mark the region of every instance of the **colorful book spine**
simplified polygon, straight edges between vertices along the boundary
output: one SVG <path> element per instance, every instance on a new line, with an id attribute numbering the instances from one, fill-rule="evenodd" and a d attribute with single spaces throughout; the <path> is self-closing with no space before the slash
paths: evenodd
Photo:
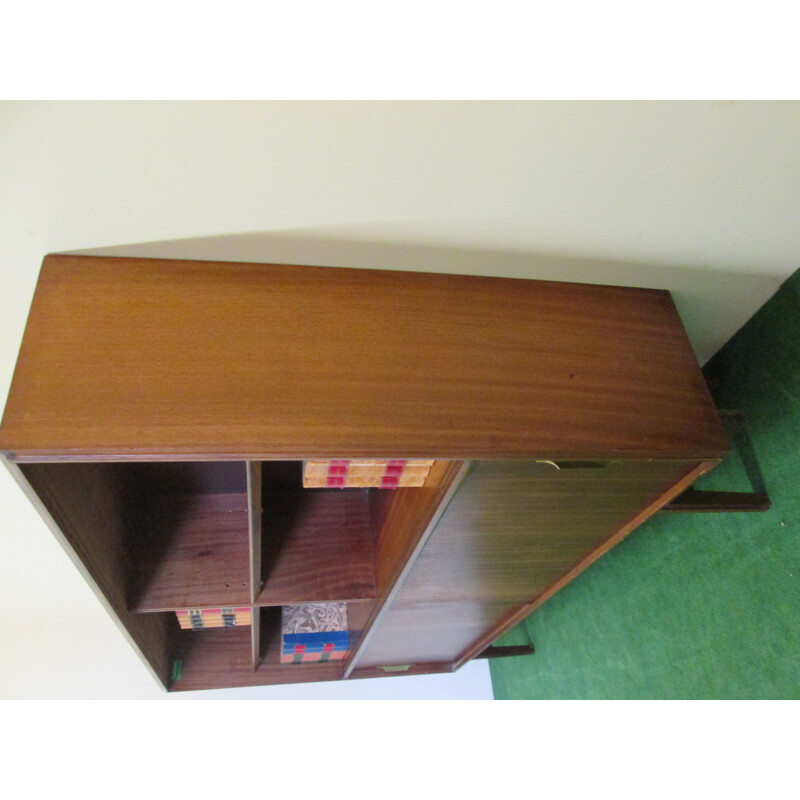
<path id="1" fill-rule="evenodd" d="M 281 658 L 281 663 L 296 663 L 323 662 L 343 659 L 349 651 L 349 635 L 347 631 L 340 632 L 327 632 L 292 634 L 284 634 Z"/>
<path id="2" fill-rule="evenodd" d="M 383 459 L 334 459 L 330 460 L 309 460 L 304 462 L 303 477 L 304 488 L 371 488 L 394 489 L 401 487 L 416 487 L 423 486 L 433 464 L 431 460 Z"/>
<path id="3" fill-rule="evenodd" d="M 175 612 L 181 629 L 198 630 L 221 627 L 230 628 L 251 625 L 252 613 L 250 607 L 224 607 L 222 608 L 179 610 Z"/>
<path id="4" fill-rule="evenodd" d="M 281 663 L 292 663 L 325 662 L 343 659 L 349 653 L 349 636 L 347 621 L 346 603 L 312 603 L 308 604 L 283 606 L 282 611 L 282 640 Z"/>

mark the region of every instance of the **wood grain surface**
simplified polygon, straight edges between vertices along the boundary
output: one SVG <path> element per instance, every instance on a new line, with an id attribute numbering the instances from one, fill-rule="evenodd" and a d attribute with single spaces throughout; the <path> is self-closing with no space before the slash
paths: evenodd
<path id="1" fill-rule="evenodd" d="M 297 664 L 280 664 L 280 608 L 263 609 L 260 624 L 262 635 L 262 651 L 260 665 L 253 670 L 250 628 L 214 629 L 199 631 L 179 631 L 176 635 L 174 654 L 182 660 L 182 677 L 170 685 L 170 691 L 180 691 L 336 680 L 341 677 L 341 662 Z"/>
<path id="2" fill-rule="evenodd" d="M 526 617 L 631 533 L 646 520 L 699 477 L 714 467 L 718 462 L 702 462 L 698 464 L 687 464 L 684 472 L 677 480 L 669 483 L 660 494 L 655 495 L 610 536 L 604 539 L 601 544 L 574 564 L 570 569 L 531 602 L 517 608 L 503 617 L 461 653 L 453 663 L 454 668 L 458 668 L 489 646 L 496 638 Z"/>
<path id="3" fill-rule="evenodd" d="M 492 628 L 516 607 L 510 603 L 492 603 L 479 600 L 474 601 L 426 602 L 404 596 L 391 604 L 356 664 L 357 669 L 406 664 L 431 663 L 453 664 L 458 656 L 481 635 Z"/>
<path id="4" fill-rule="evenodd" d="M 171 666 L 172 636 L 178 624 L 173 615 L 147 615 L 131 613 L 128 606 L 131 566 L 128 557 L 128 544 L 133 533 L 127 515 L 128 501 L 126 485 L 115 465 L 97 464 L 16 465 L 8 464 L 10 470 L 68 555 L 140 658 L 162 687 L 167 688 Z M 58 668 L 58 655 L 54 653 L 54 669 Z"/>
<path id="5" fill-rule="evenodd" d="M 135 576 L 131 597 L 131 607 L 140 612 L 176 609 L 229 606 L 246 606 L 250 604 L 250 555 L 248 521 L 248 496 L 244 494 L 184 495 L 155 495 L 146 502 L 138 519 L 138 534 L 131 546 L 131 558 Z"/>
<path id="6" fill-rule="evenodd" d="M 261 461 L 249 461 L 247 465 L 248 524 L 249 530 L 250 572 L 250 602 L 253 604 L 262 587 L 261 571 L 262 540 L 262 474 Z"/>
<path id="7" fill-rule="evenodd" d="M 183 666 L 171 689 L 182 690 L 385 675 L 382 667 L 413 665 L 406 675 L 451 670 L 479 652 L 500 632 L 546 599 L 730 450 L 728 441 L 670 296 L 664 291 L 505 279 L 295 266 L 48 255 L 41 271 L 0 431 L 0 449 L 12 472 L 158 680 L 167 685 L 176 658 Z M 354 651 L 347 663 L 280 665 L 280 604 L 349 599 Z M 302 459 L 437 459 L 425 487 L 395 491 L 301 489 Z M 168 609 L 252 604 L 257 618 L 252 628 L 182 631 Z"/>
<path id="8" fill-rule="evenodd" d="M 422 488 L 378 492 L 372 489 L 371 496 L 377 501 L 372 504 L 373 516 L 378 532 L 376 567 L 377 599 L 361 634 L 354 638 L 350 656 L 345 660 L 344 677 L 348 678 L 358 664 L 370 638 L 383 625 L 383 617 L 413 566 L 416 559 L 467 471 L 465 462 L 436 460 L 433 464 Z"/>
<path id="9" fill-rule="evenodd" d="M 262 498 L 263 509 L 262 534 L 263 547 L 262 560 L 263 587 L 255 602 L 260 605 L 274 605 L 372 598 L 376 597 L 374 543 L 376 532 L 373 528 L 367 489 L 273 491 L 265 486 Z"/>
<path id="10" fill-rule="evenodd" d="M 257 669 L 261 661 L 262 640 L 261 639 L 261 620 L 260 609 L 252 608 L 251 633 L 251 663 L 253 670 Z"/>
<path id="11" fill-rule="evenodd" d="M 0 449 L 16 460 L 333 458 L 510 458 L 719 457 L 729 447 L 669 293 L 662 291 L 521 280 L 329 268 L 53 255 L 44 260 L 0 432 Z"/>
<path id="12" fill-rule="evenodd" d="M 599 470 L 557 470 L 546 464 L 531 462 L 473 462 L 471 470 L 415 564 L 405 584 L 403 595 L 424 601 L 456 601 L 477 599 L 492 602 L 530 602 L 554 583 L 574 565 L 596 549 L 630 519 L 689 471 L 686 462 L 614 462 Z"/>
<path id="13" fill-rule="evenodd" d="M 575 565 L 588 558 L 647 509 L 690 472 L 694 464 L 682 461 L 612 462 L 601 468 L 557 469 L 549 464 L 526 461 L 475 461 L 416 561 L 379 627 L 358 662 L 358 667 L 372 667 L 399 662 L 436 661 L 454 662 L 477 641 L 492 638 L 490 633 L 518 608 L 527 605 L 559 583 Z"/>

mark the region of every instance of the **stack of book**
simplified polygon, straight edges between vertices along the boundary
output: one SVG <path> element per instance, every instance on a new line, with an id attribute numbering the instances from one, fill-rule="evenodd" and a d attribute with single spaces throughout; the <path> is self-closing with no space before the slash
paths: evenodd
<path id="1" fill-rule="evenodd" d="M 175 611 L 181 629 L 202 630 L 208 628 L 250 626 L 251 622 L 251 609 L 247 607 L 226 607 L 222 608 L 198 609 L 190 609 Z"/>
<path id="2" fill-rule="evenodd" d="M 346 603 L 314 603 L 310 604 L 282 606 L 282 644 L 281 663 L 324 662 L 343 659 L 349 652 L 349 635 L 347 627 Z"/>
<path id="3" fill-rule="evenodd" d="M 375 459 L 335 459 L 331 460 L 309 460 L 304 462 L 303 475 L 303 487 L 308 488 L 373 488 L 394 489 L 400 487 L 414 487 L 423 486 L 433 463 L 431 460 Z"/>

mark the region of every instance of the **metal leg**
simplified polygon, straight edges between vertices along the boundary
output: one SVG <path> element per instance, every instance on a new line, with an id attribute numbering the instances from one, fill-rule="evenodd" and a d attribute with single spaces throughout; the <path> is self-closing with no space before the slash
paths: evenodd
<path id="1" fill-rule="evenodd" d="M 746 419 L 743 411 L 720 411 L 720 415 L 735 449 L 740 455 L 753 492 L 722 492 L 697 490 L 690 487 L 662 508 L 661 512 L 742 512 L 767 511 L 771 504 L 753 446 L 746 429 Z"/>
<path id="2" fill-rule="evenodd" d="M 492 645 L 473 658 L 478 659 L 491 659 L 534 654 L 535 650 L 532 643 L 527 645 L 503 646 L 498 646 Z"/>

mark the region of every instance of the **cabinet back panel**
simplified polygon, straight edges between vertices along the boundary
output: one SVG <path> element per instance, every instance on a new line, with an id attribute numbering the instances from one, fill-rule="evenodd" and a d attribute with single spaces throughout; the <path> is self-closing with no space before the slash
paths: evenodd
<path id="1" fill-rule="evenodd" d="M 197 494 L 241 494 L 247 492 L 245 464 L 241 462 L 221 461 L 209 462 L 191 461 L 189 462 L 159 462 L 120 464 L 118 468 L 124 481 L 143 498 L 158 494 L 192 495 Z"/>

